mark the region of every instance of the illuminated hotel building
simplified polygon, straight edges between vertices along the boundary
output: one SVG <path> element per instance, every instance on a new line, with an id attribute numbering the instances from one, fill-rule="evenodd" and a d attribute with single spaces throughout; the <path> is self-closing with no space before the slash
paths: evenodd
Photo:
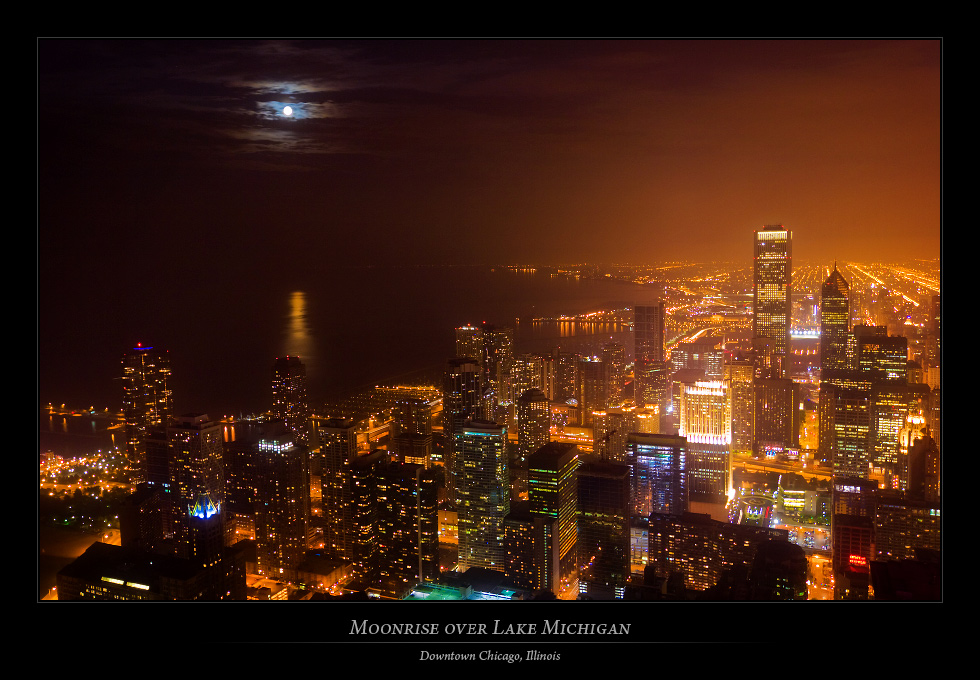
<path id="1" fill-rule="evenodd" d="M 126 453 L 135 482 L 147 480 L 145 439 L 152 428 L 166 426 L 173 411 L 172 391 L 169 385 L 171 370 L 168 355 L 153 348 L 138 346 L 122 356 L 123 415 L 125 419 Z"/>
<path id="2" fill-rule="evenodd" d="M 271 414 L 274 419 L 282 420 L 300 443 L 306 444 L 309 440 L 308 430 L 310 414 L 307 395 L 305 366 L 296 355 L 277 358 L 272 373 L 272 386 L 273 402 Z"/>
<path id="3" fill-rule="evenodd" d="M 753 331 L 758 376 L 780 378 L 788 376 L 789 366 L 788 362 L 790 341 L 792 277 L 792 233 L 779 225 L 770 225 L 755 231 L 754 244 Z"/>
<path id="4" fill-rule="evenodd" d="M 731 471 L 730 455 L 731 437 L 731 420 L 730 401 L 724 383 L 719 381 L 708 381 L 682 385 L 679 435 L 687 440 L 686 466 L 688 482 L 689 502 L 725 503 L 729 492 Z"/>
<path id="5" fill-rule="evenodd" d="M 503 572 L 505 568 L 505 552 L 503 522 L 510 510 L 510 483 L 507 450 L 507 426 L 470 419 L 454 434 L 457 475 L 459 563 L 460 571 L 472 567 L 481 567 Z"/>

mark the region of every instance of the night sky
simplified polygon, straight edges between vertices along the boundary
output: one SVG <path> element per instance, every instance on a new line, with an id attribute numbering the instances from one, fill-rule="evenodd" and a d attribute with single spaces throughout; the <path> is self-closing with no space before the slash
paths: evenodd
<path id="1" fill-rule="evenodd" d="M 794 231 L 796 255 L 809 259 L 895 260 L 939 255 L 940 205 L 941 42 L 933 41 L 355 41 L 39 40 L 39 236 L 41 277 L 69 282 L 87 257 L 111 249 L 130 255 L 136 271 L 166 263 L 175 249 L 192 242 L 205 259 L 217 248 L 234 247 L 242 264 L 255 264 L 267 248 L 294 246 L 301 264 L 327 249 L 369 250 L 372 262 L 547 263 L 743 259 L 749 256 L 744 234 L 762 224 L 783 223 Z M 296 110 L 290 119 L 281 112 L 287 103 Z"/>
<path id="2" fill-rule="evenodd" d="M 40 373 L 76 339 L 116 365 L 127 342 L 106 331 L 109 306 L 154 309 L 167 300 L 166 290 L 181 286 L 204 307 L 220 309 L 222 297 L 243 279 L 302 286 L 312 273 L 338 265 L 633 263 L 665 261 L 751 261 L 751 230 L 766 224 L 782 223 L 793 231 L 795 260 L 903 261 L 940 256 L 941 136 L 941 41 L 667 41 L 109 40 L 38 40 L 38 288 Z M 84 371 L 84 359 L 64 358 L 57 372 Z M 92 376 L 119 371 L 100 367 Z"/>

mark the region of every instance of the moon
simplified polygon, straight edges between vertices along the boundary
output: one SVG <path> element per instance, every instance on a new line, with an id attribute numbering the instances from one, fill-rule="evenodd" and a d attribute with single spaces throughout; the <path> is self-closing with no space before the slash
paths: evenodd
<path id="1" fill-rule="evenodd" d="M 288 117 L 292 115 L 293 111 L 292 107 L 288 106 L 285 106 L 283 110 L 283 114 Z"/>

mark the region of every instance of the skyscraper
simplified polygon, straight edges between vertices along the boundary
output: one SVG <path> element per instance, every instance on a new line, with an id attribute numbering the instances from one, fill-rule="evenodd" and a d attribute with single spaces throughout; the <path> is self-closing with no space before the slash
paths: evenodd
<path id="1" fill-rule="evenodd" d="M 173 413 L 172 391 L 169 385 L 171 370 L 168 354 L 138 344 L 129 352 L 123 354 L 122 361 L 123 411 L 125 422 L 127 459 L 135 481 L 146 481 L 146 452 L 145 441 L 148 433 L 153 427 L 165 427 Z"/>
<path id="2" fill-rule="evenodd" d="M 459 471 L 456 434 L 461 431 L 467 420 L 477 418 L 479 413 L 481 402 L 481 368 L 476 359 L 469 357 L 456 357 L 448 361 L 444 379 L 443 421 L 444 425 L 446 488 L 449 499 L 453 502 L 458 501 L 457 491 Z"/>
<path id="3" fill-rule="evenodd" d="M 508 455 L 506 450 L 507 438 L 506 426 L 484 421 L 472 420 L 467 422 L 454 434 L 457 471 L 459 566 L 464 570 L 470 567 L 481 567 L 503 572 L 505 567 L 505 554 L 503 520 L 509 512 L 510 505 Z"/>
<path id="4" fill-rule="evenodd" d="M 277 357 L 272 373 L 272 392 L 273 398 L 272 417 L 283 421 L 288 429 L 295 434 L 299 442 L 305 444 L 310 440 L 308 431 L 310 413 L 308 404 L 306 382 L 306 369 L 299 357 L 293 356 Z"/>
<path id="5" fill-rule="evenodd" d="M 592 598 L 603 599 L 621 598 L 630 575 L 630 469 L 624 464 L 596 461 L 581 465 L 578 470 L 578 534 L 579 592 Z"/>
<path id="6" fill-rule="evenodd" d="M 280 576 L 286 569 L 297 566 L 308 547 L 310 523 L 310 481 L 309 452 L 307 447 L 295 441 L 291 432 L 290 435 L 263 438 L 252 447 L 251 464 L 249 468 L 251 485 L 254 490 L 253 501 L 258 570 L 262 573 L 273 578 Z"/>
<path id="7" fill-rule="evenodd" d="M 550 402 L 540 389 L 534 388 L 524 392 L 517 401 L 517 424 L 518 436 L 517 455 L 512 461 L 511 477 L 518 497 L 527 492 L 528 470 L 528 459 L 532 454 L 550 441 Z"/>
<path id="8" fill-rule="evenodd" d="M 847 337 L 850 330 L 849 285 L 837 269 L 835 264 L 833 271 L 822 285 L 820 315 L 821 324 L 820 353 L 821 372 L 822 377 L 829 377 L 833 372 L 847 369 Z"/>
<path id="9" fill-rule="evenodd" d="M 530 513 L 556 519 L 557 551 L 554 562 L 559 566 L 559 581 L 540 585 L 539 587 L 547 588 L 559 595 L 573 582 L 576 569 L 577 513 L 577 499 L 578 495 L 577 474 L 581 454 L 576 445 L 569 443 L 550 442 L 533 453 L 528 460 Z"/>
<path id="10" fill-rule="evenodd" d="M 214 530 L 222 534 L 225 530 L 224 517 L 225 484 L 223 458 L 222 434 L 220 425 L 210 420 L 207 414 L 188 414 L 177 417 L 166 431 L 172 483 L 168 490 L 170 498 L 169 506 L 173 515 L 176 552 L 179 557 L 189 558 L 196 549 L 195 529 L 204 526 L 199 522 L 191 523 L 191 518 L 209 519 L 205 530 L 210 533 Z"/>
<path id="11" fill-rule="evenodd" d="M 792 276 L 792 233 L 780 225 L 768 225 L 762 229 L 755 231 L 754 248 L 753 327 L 753 341 L 756 352 L 757 375 L 778 378 L 787 377 L 789 373 Z"/>
<path id="12" fill-rule="evenodd" d="M 664 359 L 665 305 L 662 301 L 655 305 L 638 305 L 634 307 L 634 395 L 636 403 L 662 408 L 666 395 L 667 377 Z"/>
<path id="13" fill-rule="evenodd" d="M 325 551 L 329 556 L 339 559 L 352 559 L 350 540 L 344 525 L 344 513 L 351 501 L 350 497 L 349 470 L 351 462 L 357 454 L 357 434 L 354 421 L 342 419 L 314 419 L 311 435 L 314 455 L 318 456 L 321 470 L 321 501 Z"/>
<path id="14" fill-rule="evenodd" d="M 680 514 L 688 510 L 687 465 L 687 439 L 677 435 L 633 433 L 629 435 L 627 443 L 627 457 L 630 473 L 630 494 L 632 515 L 641 518 L 647 517 L 652 513 Z"/>

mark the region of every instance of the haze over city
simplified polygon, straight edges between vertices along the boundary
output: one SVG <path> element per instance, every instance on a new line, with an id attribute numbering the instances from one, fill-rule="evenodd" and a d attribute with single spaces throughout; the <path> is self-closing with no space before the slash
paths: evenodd
<path id="1" fill-rule="evenodd" d="M 204 40 L 39 39 L 38 48 L 38 388 L 40 423 L 39 590 L 43 599 L 302 600 L 424 599 L 684 601 L 942 599 L 940 533 L 942 161 L 941 40 Z M 486 631 L 474 620 L 451 629 L 365 619 L 343 622 L 358 636 Z M 649 635 L 623 622 L 563 623 L 553 618 L 540 627 L 549 634 Z M 479 661 L 560 661 L 557 650 L 488 651 Z M 529 634 L 534 624 L 491 626 L 494 635 Z"/>

